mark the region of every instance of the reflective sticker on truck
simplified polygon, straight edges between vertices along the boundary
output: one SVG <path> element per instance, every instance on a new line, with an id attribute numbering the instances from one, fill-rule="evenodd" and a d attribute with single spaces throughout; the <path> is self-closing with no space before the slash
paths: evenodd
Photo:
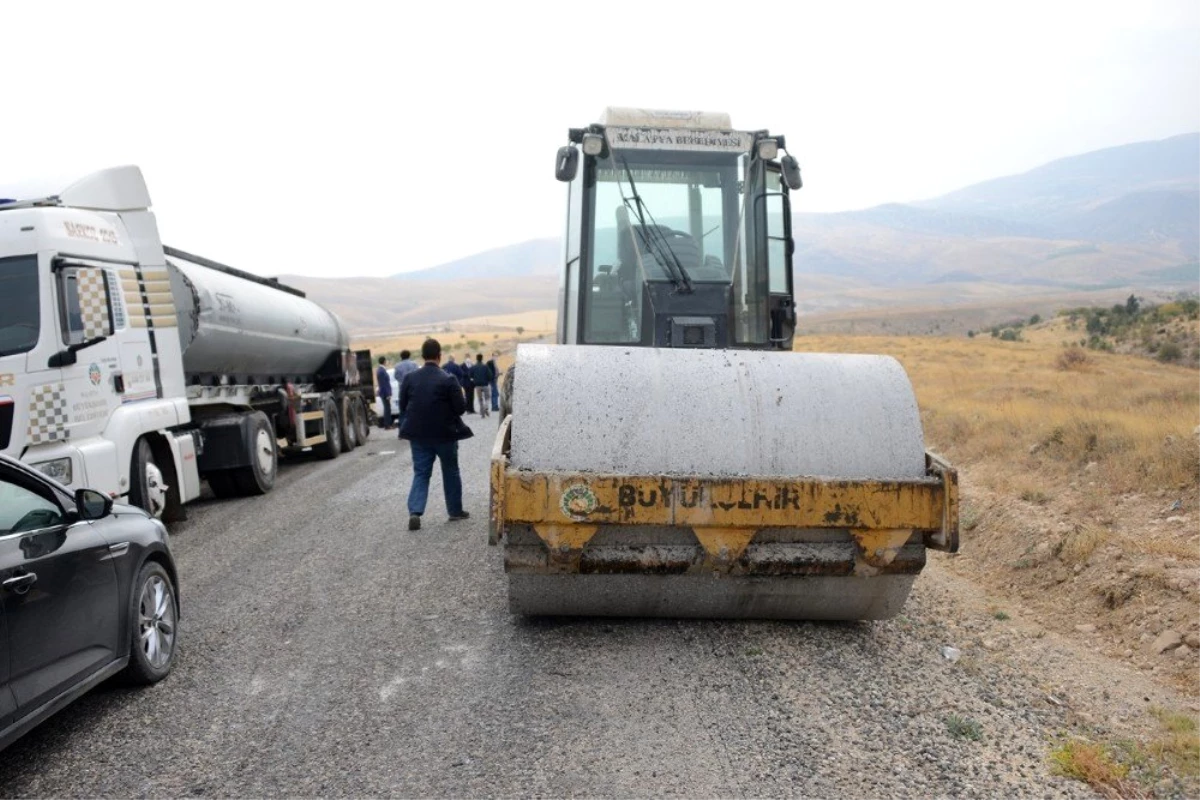
<path id="1" fill-rule="evenodd" d="M 64 441 L 69 439 L 69 414 L 65 386 L 61 383 L 33 387 L 30 394 L 28 434 L 28 444 L 33 445 L 56 441 Z"/>
<path id="2" fill-rule="evenodd" d="M 94 268 L 79 269 L 76 279 L 84 341 L 109 335 L 109 322 L 107 284 L 103 270 Z"/>

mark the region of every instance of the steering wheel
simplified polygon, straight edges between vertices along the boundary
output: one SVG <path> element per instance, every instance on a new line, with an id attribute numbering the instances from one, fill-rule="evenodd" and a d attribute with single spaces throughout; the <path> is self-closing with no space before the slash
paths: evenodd
<path id="1" fill-rule="evenodd" d="M 18 520 L 8 532 L 12 533 L 50 527 L 63 521 L 61 515 L 53 509 L 42 508 L 29 511 Z"/>

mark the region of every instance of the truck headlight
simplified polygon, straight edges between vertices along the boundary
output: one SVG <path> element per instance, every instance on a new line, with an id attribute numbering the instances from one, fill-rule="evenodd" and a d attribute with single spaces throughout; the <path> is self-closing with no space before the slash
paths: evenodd
<path id="1" fill-rule="evenodd" d="M 763 160 L 773 160 L 777 157 L 779 148 L 777 139 L 771 138 L 765 138 L 758 140 L 757 145 L 758 157 Z"/>
<path id="2" fill-rule="evenodd" d="M 33 467 L 49 477 L 65 485 L 69 485 L 72 481 L 72 464 L 69 456 L 40 463 L 32 464 Z"/>

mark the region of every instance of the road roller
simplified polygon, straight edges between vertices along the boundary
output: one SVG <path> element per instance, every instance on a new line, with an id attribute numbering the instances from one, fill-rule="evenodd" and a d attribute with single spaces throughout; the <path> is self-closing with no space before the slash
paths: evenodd
<path id="1" fill-rule="evenodd" d="M 789 193 L 802 187 L 800 170 L 783 137 L 764 130 L 735 130 L 727 113 L 607 108 L 596 124 L 572 129 L 556 158 L 556 178 L 566 185 L 566 211 L 555 344 L 521 344 L 503 383 L 501 421 L 491 457 L 489 542 L 502 550 L 512 613 L 531 615 L 867 620 L 892 618 L 903 607 L 930 549 L 954 552 L 958 546 L 958 483 L 955 468 L 926 448 L 915 394 L 902 364 L 890 356 L 793 352 L 796 317 Z"/>

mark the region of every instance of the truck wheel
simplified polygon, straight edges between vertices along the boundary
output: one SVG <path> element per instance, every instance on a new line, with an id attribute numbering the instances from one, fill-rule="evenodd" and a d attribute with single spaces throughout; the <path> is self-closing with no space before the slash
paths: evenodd
<path id="1" fill-rule="evenodd" d="M 357 433 L 357 427 L 354 421 L 353 404 L 353 400 L 347 400 L 343 403 L 344 411 L 341 416 L 342 440 L 341 452 L 351 452 L 359 443 Z"/>
<path id="2" fill-rule="evenodd" d="M 365 404 L 359 399 L 355 399 L 352 404 L 354 412 L 354 423 L 357 430 L 359 444 L 365 445 L 370 433 L 371 427 Z"/>
<path id="3" fill-rule="evenodd" d="M 252 448 L 249 465 L 231 471 L 240 494 L 247 496 L 266 494 L 273 486 L 277 472 L 278 453 L 276 439 L 270 422 L 264 413 L 256 412 L 250 416 L 253 421 Z"/>
<path id="4" fill-rule="evenodd" d="M 167 488 L 162 471 L 156 463 L 149 441 L 145 438 L 140 438 L 134 446 L 131 460 L 129 502 L 143 509 L 156 518 L 161 518 L 167 502 Z"/>
<path id="5" fill-rule="evenodd" d="M 205 474 L 204 477 L 207 481 L 215 497 L 222 499 L 234 498 L 240 495 L 239 487 L 231 470 L 216 470 Z"/>
<path id="6" fill-rule="evenodd" d="M 313 452 L 322 459 L 335 459 L 341 454 L 341 426 L 338 412 L 335 402 L 330 398 L 326 398 L 323 405 L 324 419 L 324 430 L 326 441 L 313 447 Z"/>

